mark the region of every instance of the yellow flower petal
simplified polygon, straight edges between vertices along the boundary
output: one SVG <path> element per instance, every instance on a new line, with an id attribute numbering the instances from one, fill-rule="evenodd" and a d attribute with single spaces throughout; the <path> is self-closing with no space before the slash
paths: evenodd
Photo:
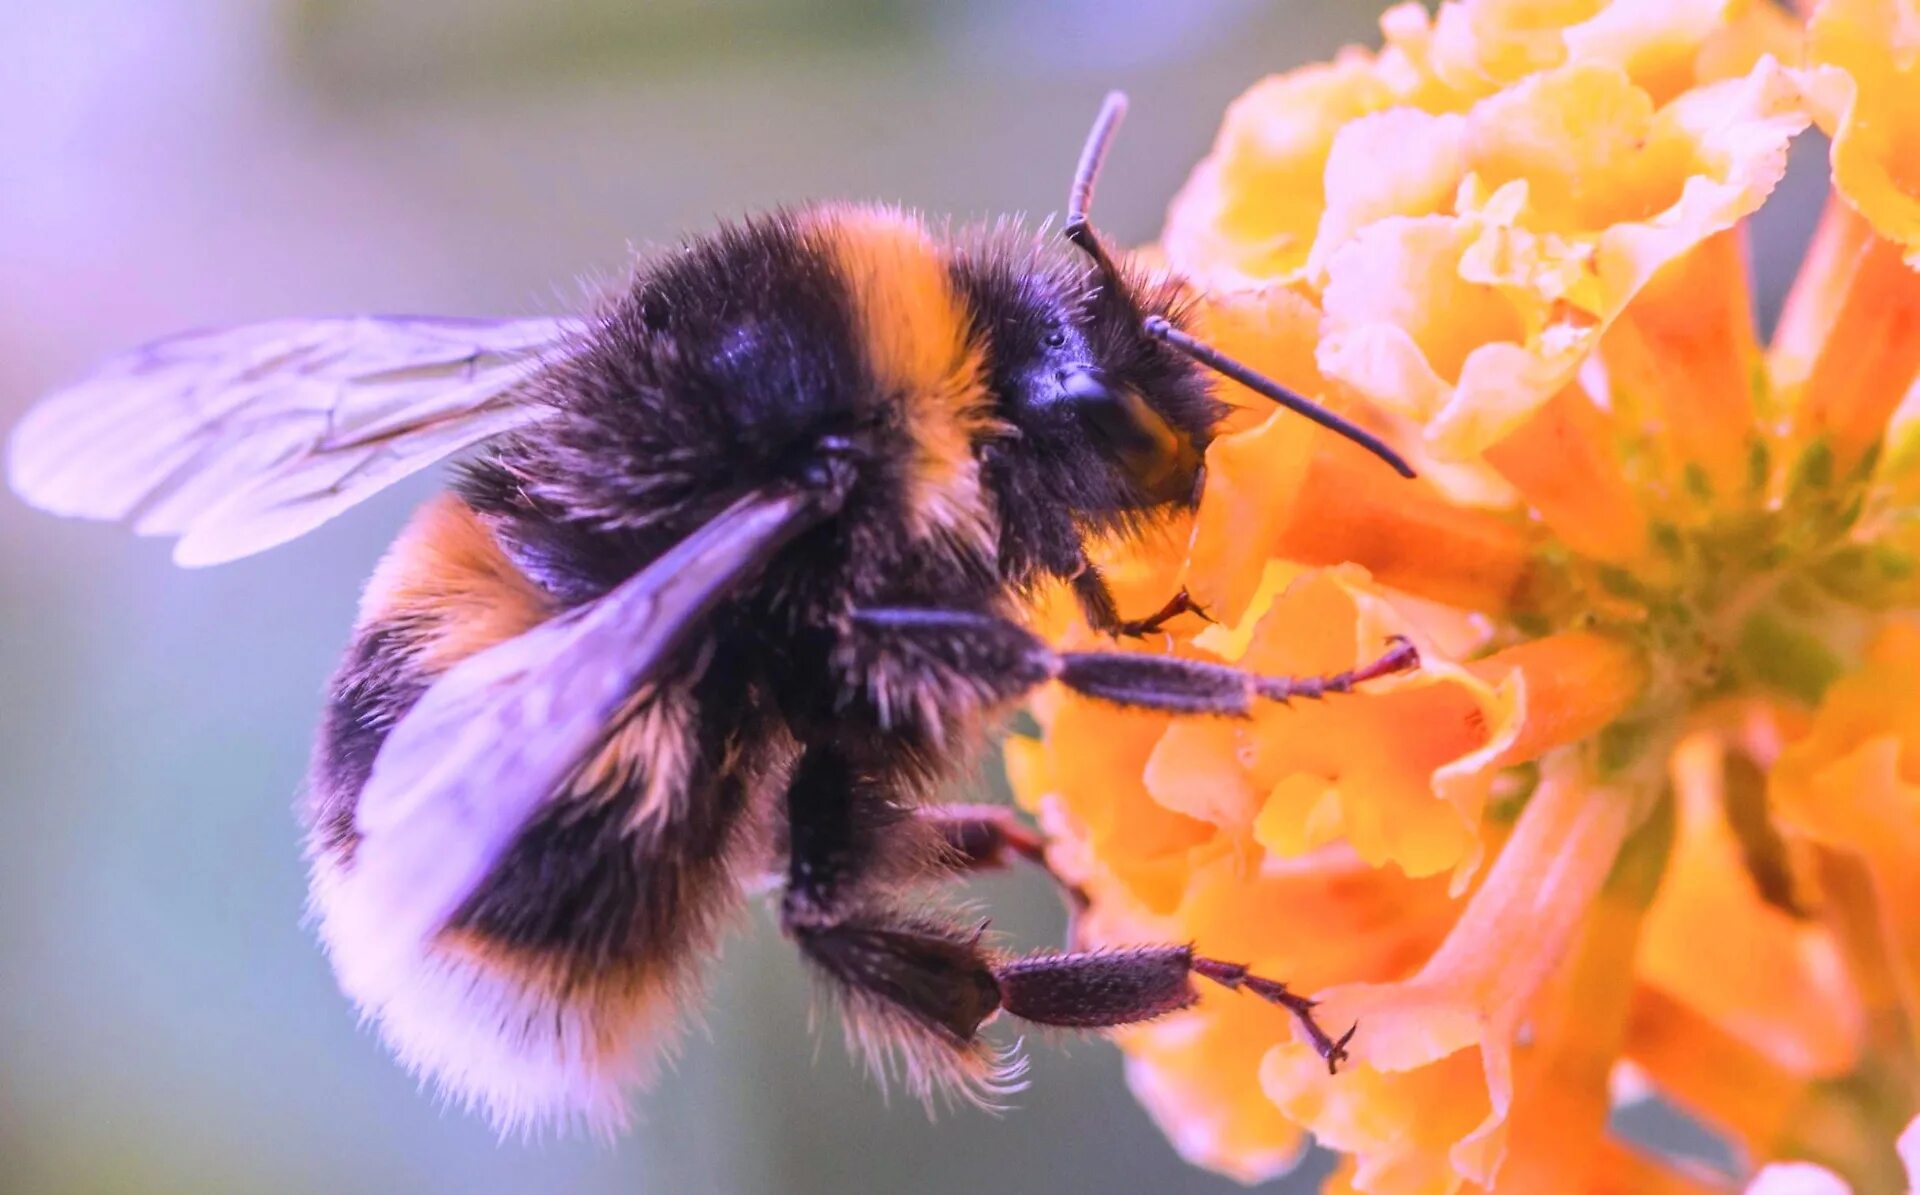
<path id="1" fill-rule="evenodd" d="M 1494 864 L 1445 942 L 1416 974 L 1401 983 L 1345 985 L 1319 992 L 1319 1014 L 1334 1024 L 1360 1023 L 1364 1028 L 1351 1045 L 1352 1063 L 1331 1080 L 1311 1046 L 1298 1041 L 1273 1048 L 1261 1067 L 1268 1096 L 1326 1145 L 1357 1155 L 1355 1186 L 1379 1195 L 1454 1191 L 1461 1180 L 1490 1187 L 1505 1153 L 1506 1123 L 1512 1104 L 1514 1039 L 1528 1004 L 1573 943 L 1587 909 L 1609 872 L 1634 814 L 1629 797 L 1587 788 L 1566 775 L 1553 775 L 1535 792 Z"/>
<path id="2" fill-rule="evenodd" d="M 1795 917 L 1761 900 L 1724 810 L 1725 747 L 1714 736 L 1702 734 L 1687 741 L 1675 753 L 1671 768 L 1679 803 L 1679 826 L 1672 869 L 1649 922 L 1637 966 L 1638 974 L 1794 1072 L 1810 1076 L 1837 1076 L 1851 1069 L 1861 1044 L 1861 1001 L 1831 935 L 1815 921 Z"/>
<path id="3" fill-rule="evenodd" d="M 1308 267 L 1310 275 L 1323 275 L 1327 257 L 1363 227 L 1385 217 L 1448 214 L 1466 171 L 1467 119 L 1457 114 L 1433 114 L 1402 106 L 1348 122 L 1335 137 L 1324 171 L 1325 210 L 1321 218 Z M 1395 169 L 1381 170 L 1382 161 L 1393 160 Z"/>
<path id="4" fill-rule="evenodd" d="M 1808 23 L 1809 94 L 1822 128 L 1832 136 L 1833 185 L 1882 237 L 1902 247 L 1909 265 L 1920 269 L 1920 112 L 1913 100 L 1920 91 L 1920 3 L 1915 0 L 1825 0 Z"/>
<path id="5" fill-rule="evenodd" d="M 1266 796 L 1251 830 L 1259 843 L 1274 855 L 1295 856 L 1337 840 L 1348 843 L 1370 864 L 1394 863 L 1414 877 L 1475 865 L 1480 856 L 1480 816 L 1498 771 L 1591 733 L 1620 714 L 1638 695 L 1645 674 L 1633 653 L 1598 637 L 1574 634 L 1527 643 L 1463 667 L 1428 649 L 1420 673 L 1335 700 L 1262 710 L 1231 738 L 1251 789 Z M 1315 675 L 1352 667 L 1388 635 L 1415 631 L 1396 612 L 1338 572 L 1318 572 L 1297 578 L 1260 618 L 1238 664 L 1266 674 Z"/>
<path id="6" fill-rule="evenodd" d="M 1829 207 L 1784 314 L 1773 351 L 1774 378 L 1793 414 L 1794 433 L 1802 444 L 1824 439 L 1832 451 L 1835 468 L 1844 472 L 1881 440 L 1887 424 L 1920 370 L 1920 274 L 1902 263 L 1898 245 L 1876 234 L 1854 210 L 1834 201 Z"/>
<path id="7" fill-rule="evenodd" d="M 1750 1156 L 1769 1156 L 1808 1098 L 1809 1079 L 1784 1067 L 1671 996 L 1644 985 L 1636 993 L 1629 1017 L 1625 1055 L 1638 1065 L 1661 1093 L 1746 1148 Z"/>
<path id="8" fill-rule="evenodd" d="M 1371 870 L 1343 852 L 1329 852 L 1298 863 L 1252 867 L 1228 853 L 1192 868 L 1182 897 L 1171 912 L 1160 916 L 1120 900 L 1102 900 L 1088 925 L 1088 943 L 1119 947 L 1154 940 L 1190 940 L 1211 956 L 1247 962 L 1260 974 L 1281 977 L 1304 992 L 1349 975 L 1388 980 L 1409 974 L 1439 945 L 1457 910 L 1441 880 L 1412 881 L 1393 871 Z M 1301 1148 L 1302 1132 L 1264 1095 L 1258 1074 L 1265 1046 L 1289 1039 L 1292 1021 L 1284 1012 L 1260 1001 L 1212 990 L 1194 1008 L 1117 1034 L 1128 1054 L 1128 1082 L 1185 1157 L 1248 1182 L 1271 1176 L 1289 1167 Z"/>
<path id="9" fill-rule="evenodd" d="M 1770 7 L 1764 3 L 1730 3 L 1726 0 L 1614 0 L 1587 20 L 1568 29 L 1564 36 L 1571 59 L 1615 64 L 1658 103 L 1664 103 L 1701 81 L 1701 61 L 1717 35 L 1740 23 L 1736 11 Z"/>
<path id="10" fill-rule="evenodd" d="M 1888 625 L 1868 650 L 1865 668 L 1831 686 L 1806 735 L 1788 746 L 1772 772 L 1772 793 L 1783 822 L 1819 842 L 1858 854 L 1869 870 L 1878 902 L 1885 946 L 1909 1017 L 1920 1016 L 1920 920 L 1910 915 L 1920 901 L 1920 775 L 1920 695 L 1912 681 L 1920 672 L 1920 631 L 1902 622 Z"/>
<path id="11" fill-rule="evenodd" d="M 1441 5 L 1434 22 L 1432 58 L 1434 72 L 1459 90 L 1482 95 L 1534 73 L 1564 64 L 1567 56 L 1565 30 L 1592 17 L 1604 7 L 1604 0 L 1468 0 Z"/>
<path id="12" fill-rule="evenodd" d="M 1486 237 L 1505 236 L 1477 217 L 1394 217 L 1369 225 L 1329 258 L 1325 334 L 1320 347 L 1321 369 L 1387 409 L 1427 426 L 1429 440 L 1444 456 L 1467 457 L 1511 430 L 1573 376 L 1596 334 L 1591 321 L 1575 313 L 1556 315 L 1541 296 L 1468 279 L 1461 268 L 1468 253 Z"/>
<path id="13" fill-rule="evenodd" d="M 1179 273 L 1207 288 L 1219 290 L 1288 279 L 1304 269 L 1324 203 L 1322 177 L 1336 134 L 1349 120 L 1394 104 L 1395 96 L 1367 53 L 1350 48 L 1334 62 L 1269 78 L 1246 92 L 1229 108 L 1211 155 L 1201 163 L 1171 206 L 1163 240 L 1171 264 Z"/>
<path id="14" fill-rule="evenodd" d="M 1700 81 L 1699 62 L 1718 34 L 1748 21 L 1744 11 L 1761 5 L 1711 0 L 1495 0 L 1466 0 L 1442 5 L 1436 19 L 1429 54 L 1434 72 L 1459 91 L 1482 94 L 1519 81 L 1528 75 L 1573 61 L 1617 66 L 1661 102 Z"/>
<path id="15" fill-rule="evenodd" d="M 1621 468 L 1614 427 L 1577 384 L 1563 388 L 1485 451 L 1487 461 L 1516 488 L 1538 515 L 1569 547 L 1600 560 L 1618 562 L 1641 556 L 1647 546 L 1649 522 Z"/>
<path id="16" fill-rule="evenodd" d="M 1786 142 L 1807 123 L 1796 85 L 1776 63 L 1765 59 L 1747 76 L 1695 90 L 1656 111 L 1650 97 L 1613 67 L 1581 62 L 1538 74 L 1476 106 L 1467 116 L 1462 209 L 1454 216 L 1395 216 L 1365 226 L 1328 254 L 1322 370 L 1383 407 L 1427 425 L 1428 440 L 1444 455 L 1467 456 L 1498 440 L 1569 383 L 1604 329 L 1662 267 L 1757 208 L 1784 172 Z"/>
<path id="17" fill-rule="evenodd" d="M 1709 500 L 1723 504 L 1746 492 L 1757 411 L 1754 392 L 1759 360 L 1752 319 L 1748 272 L 1740 229 L 1714 235 L 1662 267 L 1624 310 L 1603 341 L 1602 349 L 1612 400 L 1639 425 L 1653 429 L 1666 456 L 1665 469 L 1675 492 L 1703 491 Z"/>

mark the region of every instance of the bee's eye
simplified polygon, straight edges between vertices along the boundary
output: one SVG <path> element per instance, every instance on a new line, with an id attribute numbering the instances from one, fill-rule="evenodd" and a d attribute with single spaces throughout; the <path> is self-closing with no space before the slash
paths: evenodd
<path id="1" fill-rule="evenodd" d="M 1198 462 L 1194 447 L 1130 388 L 1112 385 L 1098 370 L 1082 365 L 1059 370 L 1056 376 L 1058 400 L 1072 407 L 1142 487 L 1158 499 L 1176 498 L 1190 493 Z"/>
<path id="2" fill-rule="evenodd" d="M 1066 339 L 1065 332 L 1057 327 L 1048 332 L 1044 338 L 1045 345 L 1050 348 L 1058 348 L 1064 346 Z"/>

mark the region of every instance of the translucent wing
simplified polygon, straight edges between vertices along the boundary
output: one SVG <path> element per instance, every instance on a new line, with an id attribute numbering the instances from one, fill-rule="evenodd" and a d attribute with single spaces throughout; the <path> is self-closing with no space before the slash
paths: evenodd
<path id="1" fill-rule="evenodd" d="M 183 565 L 211 564 L 244 556 L 295 538 L 398 480 L 472 444 L 543 416 L 549 408 L 525 401 L 523 383 L 565 347 L 573 325 L 557 320 L 484 321 L 426 317 L 365 317 L 275 322 L 170 337 L 121 356 L 78 384 L 47 398 L 27 415 L 10 438 L 8 468 L 12 486 L 27 502 L 62 515 L 128 522 L 141 534 L 179 536 L 174 558 Z"/>
<path id="2" fill-rule="evenodd" d="M 820 518 L 819 507 L 805 494 L 781 491 L 750 493 L 622 585 L 588 604 L 459 663 L 435 682 L 385 739 L 357 805 L 354 859 L 327 903 L 327 934 L 343 986 L 359 999 L 380 991 L 395 967 L 405 967 L 478 887 L 533 815 L 602 742 L 620 711 L 655 678 L 658 668 L 722 597 L 756 572 L 780 546 Z"/>

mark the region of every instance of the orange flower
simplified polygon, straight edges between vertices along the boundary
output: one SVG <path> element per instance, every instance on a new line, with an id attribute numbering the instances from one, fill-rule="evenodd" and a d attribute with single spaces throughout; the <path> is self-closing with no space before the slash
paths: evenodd
<path id="1" fill-rule="evenodd" d="M 1745 1195 L 1852 1195 L 1854 1188 L 1831 1171 L 1811 1163 L 1784 1163 L 1767 1166 L 1746 1189 Z M 1898 1151 L 1905 1171 L 1908 1191 L 1920 1185 L 1920 1119 L 1908 1125 L 1898 1139 Z"/>
<path id="2" fill-rule="evenodd" d="M 1895 1139 L 1920 1107 L 1920 548 L 1920 15 L 1912 0 L 1826 0 L 1807 23 L 1760 0 L 1463 0 L 1384 16 L 1385 46 L 1267 80 L 1244 95 L 1173 206 L 1158 254 L 1204 293 L 1200 330 L 1227 352 L 1381 433 L 1420 468 L 1420 481 L 1400 483 L 1353 446 L 1247 399 L 1208 451 L 1207 489 L 1192 520 L 1103 562 L 1126 610 L 1152 610 L 1182 584 L 1212 612 L 1128 650 L 1170 652 L 1282 675 L 1336 672 L 1371 658 L 1395 634 L 1419 644 L 1423 667 L 1329 700 L 1213 722 L 1123 711 L 1054 691 L 1035 702 L 1040 734 L 1007 744 L 1013 787 L 1053 837 L 1053 863 L 1088 891 L 1087 941 L 1190 940 L 1316 993 L 1329 1026 L 1359 1026 L 1337 1076 L 1272 1008 L 1222 998 L 1120 1036 L 1132 1088 L 1186 1158 L 1251 1182 L 1290 1167 L 1307 1135 L 1343 1155 L 1329 1190 L 1381 1193 L 1709 1191 L 1714 1183 L 1609 1129 L 1616 1092 L 1650 1090 L 1722 1135 L 1769 1193 L 1813 1172 L 1772 1168 L 1798 1158 L 1865 1192 L 1901 1183 Z M 1774 332 L 1754 327 L 1744 223 L 1775 191 L 1791 139 L 1815 122 L 1833 136 L 1833 196 Z M 1042 618 L 1051 635 L 1078 647 L 1096 639 L 1064 603 Z"/>
<path id="3" fill-rule="evenodd" d="M 1912 98 L 1920 84 L 1920 5 L 1913 0 L 1828 0 L 1818 8 L 1808 26 L 1809 96 L 1821 127 L 1832 136 L 1833 186 L 1870 222 L 1877 233 L 1904 249 L 1909 265 L 1920 267 L 1920 123 L 1914 119 Z"/>

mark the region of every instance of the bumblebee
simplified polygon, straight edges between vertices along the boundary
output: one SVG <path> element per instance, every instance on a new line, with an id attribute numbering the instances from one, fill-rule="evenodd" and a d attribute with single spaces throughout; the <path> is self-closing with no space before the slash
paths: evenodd
<path id="1" fill-rule="evenodd" d="M 408 474 L 471 448 L 450 489 L 421 508 L 374 571 L 328 697 L 303 801 L 315 918 L 341 984 L 404 1064 L 505 1127 L 575 1122 L 617 1128 L 750 877 L 777 869 L 782 930 L 837 996 L 853 1045 L 917 1093 L 989 1101 L 1015 1084 L 1024 1064 L 981 1034 L 996 1015 L 1078 1030 L 1127 1025 L 1189 1006 L 1200 978 L 1284 1008 L 1332 1067 L 1345 1051 L 1285 985 L 1182 944 L 1006 955 L 923 893 L 940 876 L 1044 852 L 1007 810 L 933 804 L 1015 701 L 1047 681 L 1108 702 L 1187 714 L 1245 716 L 1257 702 L 1321 696 L 1418 663 L 1403 641 L 1357 671 L 1321 678 L 1264 677 L 1197 660 L 1120 651 L 1057 652 L 1021 623 L 1036 588 L 1065 582 L 1095 629 L 1140 635 L 1194 606 L 1179 594 L 1149 618 L 1124 619 L 1086 550 L 1093 537 L 1132 534 L 1197 501 L 1204 450 L 1227 410 L 1215 380 L 1225 374 L 1359 442 L 1409 477 L 1413 471 L 1382 442 L 1193 339 L 1187 288 L 1116 262 L 1086 219 L 1095 177 L 1125 102 L 1111 96 L 1075 173 L 1062 244 L 1003 224 L 945 238 L 891 207 L 823 204 L 734 223 L 637 268 L 629 286 L 590 318 L 487 321 L 413 317 L 298 320 L 177 336 L 132 352 L 31 411 L 9 445 L 12 486 L 36 506 L 173 537 L 182 565 L 226 561 L 294 538 Z"/>

